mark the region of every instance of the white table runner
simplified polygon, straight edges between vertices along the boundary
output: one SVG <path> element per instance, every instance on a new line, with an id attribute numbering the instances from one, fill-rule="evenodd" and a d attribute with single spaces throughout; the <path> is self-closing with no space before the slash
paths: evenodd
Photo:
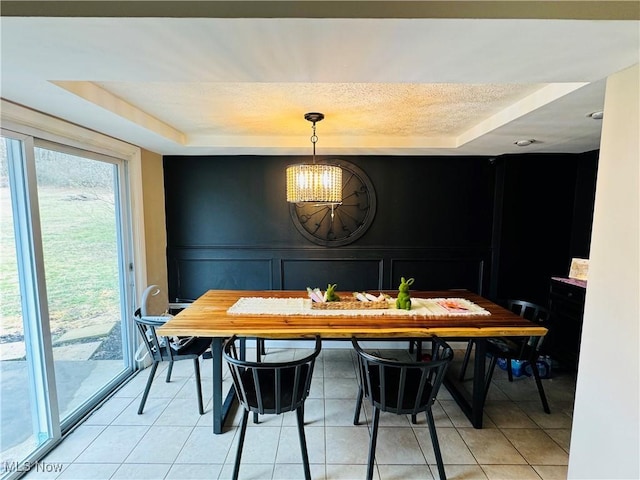
<path id="1" fill-rule="evenodd" d="M 254 297 L 242 297 L 226 311 L 231 315 L 285 315 L 289 316 L 302 315 L 335 316 L 381 315 L 401 315 L 427 317 L 440 316 L 453 316 L 490 315 L 490 312 L 470 301 L 462 298 L 412 298 L 412 310 L 395 309 L 395 300 L 390 300 L 393 306 L 388 309 L 360 309 L 346 310 L 312 309 L 311 300 L 304 298 L 276 298 Z"/>

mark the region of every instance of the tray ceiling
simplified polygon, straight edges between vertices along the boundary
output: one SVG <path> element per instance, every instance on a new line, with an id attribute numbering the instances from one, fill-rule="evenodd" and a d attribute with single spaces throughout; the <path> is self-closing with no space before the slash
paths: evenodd
<path id="1" fill-rule="evenodd" d="M 317 127 L 319 154 L 494 155 L 524 151 L 513 143 L 521 139 L 536 139 L 525 151 L 577 153 L 599 148 L 600 122 L 586 115 L 603 109 L 606 76 L 637 63 L 640 56 L 640 29 L 638 21 L 432 18 L 88 18 L 2 17 L 2 98 L 90 128 L 162 154 L 307 154 L 310 150 L 310 125 L 302 116 L 308 111 L 321 111 L 326 117 Z"/>

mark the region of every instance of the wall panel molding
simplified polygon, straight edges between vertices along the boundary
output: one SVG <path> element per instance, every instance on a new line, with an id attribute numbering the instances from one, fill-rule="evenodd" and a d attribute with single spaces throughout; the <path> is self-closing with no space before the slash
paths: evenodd
<path id="1" fill-rule="evenodd" d="M 439 248 L 398 248 L 382 249 L 378 248 L 356 249 L 350 253 L 342 249 L 305 249 L 201 247 L 192 246 L 185 248 L 171 248 L 169 252 L 169 276 L 172 280 L 171 287 L 172 297 L 195 298 L 210 288 L 223 289 L 258 290 L 303 289 L 307 287 L 325 288 L 327 283 L 338 283 L 338 290 L 348 291 L 379 290 L 392 290 L 397 288 L 401 276 L 416 278 L 415 289 L 430 290 L 462 288 L 481 293 L 485 292 L 487 279 L 485 269 L 492 254 L 489 249 Z"/>

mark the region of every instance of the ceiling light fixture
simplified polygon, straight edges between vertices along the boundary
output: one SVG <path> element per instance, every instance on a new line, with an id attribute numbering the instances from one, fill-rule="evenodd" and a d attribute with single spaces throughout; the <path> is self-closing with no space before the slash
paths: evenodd
<path id="1" fill-rule="evenodd" d="M 324 119 L 324 114 L 315 112 L 304 114 L 306 120 L 312 122 L 312 132 L 311 141 L 313 145 L 313 163 L 289 165 L 286 170 L 286 187 L 287 201 L 293 203 L 309 202 L 338 205 L 342 202 L 342 168 L 336 165 L 317 164 L 315 160 L 315 148 L 318 138 L 316 134 L 316 123 Z"/>
<path id="2" fill-rule="evenodd" d="M 601 120 L 603 117 L 603 111 L 597 111 L 587 114 L 587 117 L 589 117 L 595 120 Z"/>
<path id="3" fill-rule="evenodd" d="M 514 144 L 520 147 L 528 146 L 535 142 L 535 140 L 533 139 L 527 139 L 525 140 L 518 140 L 514 142 Z"/>

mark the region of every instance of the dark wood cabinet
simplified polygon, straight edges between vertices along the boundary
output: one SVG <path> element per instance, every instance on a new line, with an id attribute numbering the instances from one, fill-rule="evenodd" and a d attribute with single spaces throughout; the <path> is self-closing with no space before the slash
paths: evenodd
<path id="1" fill-rule="evenodd" d="M 549 340 L 551 344 L 550 351 L 553 360 L 557 362 L 560 367 L 573 370 L 577 369 L 580 346 L 586 288 L 586 281 L 557 277 L 552 277 L 550 285 L 550 295 L 549 299 L 550 319 Z"/>

